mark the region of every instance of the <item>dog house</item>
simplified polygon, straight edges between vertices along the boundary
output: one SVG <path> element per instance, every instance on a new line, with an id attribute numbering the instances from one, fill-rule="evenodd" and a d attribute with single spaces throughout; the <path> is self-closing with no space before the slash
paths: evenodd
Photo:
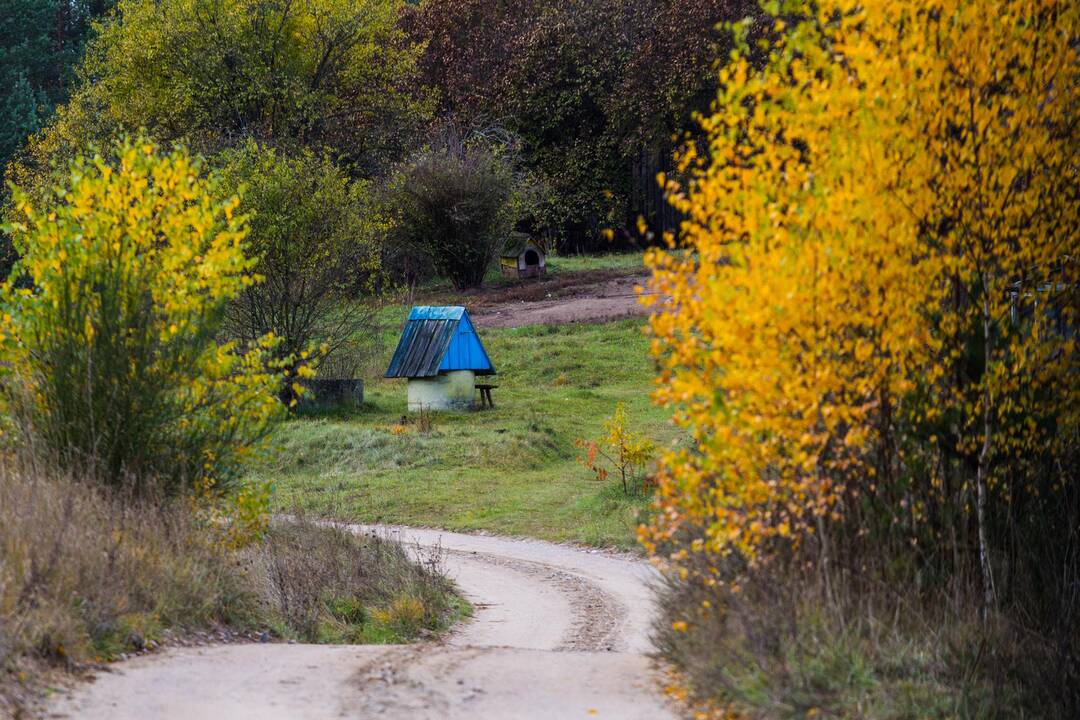
<path id="1" fill-rule="evenodd" d="M 520 277 L 538 277 L 544 275 L 546 271 L 546 255 L 542 247 L 530 237 L 524 233 L 515 232 L 510 237 L 500 257 L 500 266 L 504 275 Z"/>
<path id="2" fill-rule="evenodd" d="M 495 369 L 464 307 L 419 306 L 412 309 L 385 376 L 389 378 L 406 378 L 408 382 L 408 407 L 409 411 L 432 410 L 459 410 L 472 409 L 475 403 L 476 377 L 495 374 Z"/>

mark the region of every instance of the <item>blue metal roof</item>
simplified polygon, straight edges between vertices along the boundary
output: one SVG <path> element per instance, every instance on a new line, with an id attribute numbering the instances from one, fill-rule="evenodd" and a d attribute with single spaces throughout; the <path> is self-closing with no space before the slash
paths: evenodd
<path id="1" fill-rule="evenodd" d="M 408 320 L 458 320 L 467 315 L 465 308 L 461 306 L 414 306 L 411 311 Z"/>
<path id="2" fill-rule="evenodd" d="M 464 307 L 449 307 L 419 306 L 413 308 L 385 376 L 410 378 L 431 377 L 443 372 L 455 370 L 471 370 L 483 375 L 494 374 L 495 370 Z"/>

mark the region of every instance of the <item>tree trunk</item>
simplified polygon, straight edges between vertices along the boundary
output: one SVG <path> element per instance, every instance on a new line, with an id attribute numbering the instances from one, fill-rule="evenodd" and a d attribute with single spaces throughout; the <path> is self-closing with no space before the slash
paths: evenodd
<path id="1" fill-rule="evenodd" d="M 995 604 L 995 591 L 992 567 L 986 529 L 987 484 L 990 471 L 990 460 L 992 436 L 992 396 L 990 386 L 990 378 L 992 355 L 992 324 L 989 298 L 990 284 L 984 276 L 983 289 L 984 293 L 983 300 L 984 362 L 982 395 L 983 413 L 983 442 L 978 458 L 976 485 L 977 495 L 976 499 L 979 557 L 983 588 L 983 619 L 986 620 Z"/>

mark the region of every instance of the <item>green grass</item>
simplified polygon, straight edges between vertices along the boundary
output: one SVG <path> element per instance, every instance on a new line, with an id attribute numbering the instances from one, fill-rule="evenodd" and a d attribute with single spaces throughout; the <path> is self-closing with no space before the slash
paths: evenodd
<path id="1" fill-rule="evenodd" d="M 561 275 L 600 270 L 619 271 L 619 274 L 632 274 L 636 271 L 645 272 L 644 251 L 583 255 L 559 255 L 552 253 L 547 256 L 546 261 L 548 275 Z M 457 294 L 450 282 L 442 278 L 431 278 L 419 286 L 422 294 L 440 297 L 448 293 Z M 497 262 L 493 262 L 485 275 L 484 288 L 498 287 L 515 284 L 518 280 L 504 276 Z"/>
<path id="2" fill-rule="evenodd" d="M 612 253 L 593 255 L 567 255 L 563 256 L 551 255 L 547 256 L 547 266 L 549 271 L 555 273 L 578 272 L 607 269 L 622 270 L 638 270 L 645 271 L 644 260 L 644 252 L 629 252 L 627 253 Z"/>
<path id="3" fill-rule="evenodd" d="M 574 439 L 596 437 L 618 401 L 626 404 L 632 428 L 665 445 L 678 437 L 665 412 L 650 401 L 653 372 L 640 319 L 612 323 L 529 327 L 481 332 L 482 338 L 497 368 L 494 410 L 437 414 L 432 432 L 395 434 L 393 428 L 406 412 L 406 382 L 369 378 L 364 409 L 355 412 L 304 416 L 285 422 L 276 431 L 276 458 L 253 471 L 259 479 L 274 481 L 277 501 L 284 508 L 297 506 L 349 520 L 387 522 L 442 527 L 457 530 L 480 530 L 604 546 L 633 547 L 638 515 L 649 504 L 646 497 L 625 497 L 615 484 L 598 484 L 578 462 Z"/>

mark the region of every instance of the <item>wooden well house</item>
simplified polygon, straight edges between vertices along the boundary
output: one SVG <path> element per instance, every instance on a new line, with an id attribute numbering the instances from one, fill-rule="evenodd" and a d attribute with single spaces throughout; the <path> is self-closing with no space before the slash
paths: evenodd
<path id="1" fill-rule="evenodd" d="M 389 378 L 406 378 L 408 382 L 408 407 L 409 411 L 432 410 L 457 410 L 472 409 L 475 405 L 476 377 L 496 374 L 495 369 L 465 308 L 459 307 L 418 306 L 412 309 L 385 376 Z"/>

